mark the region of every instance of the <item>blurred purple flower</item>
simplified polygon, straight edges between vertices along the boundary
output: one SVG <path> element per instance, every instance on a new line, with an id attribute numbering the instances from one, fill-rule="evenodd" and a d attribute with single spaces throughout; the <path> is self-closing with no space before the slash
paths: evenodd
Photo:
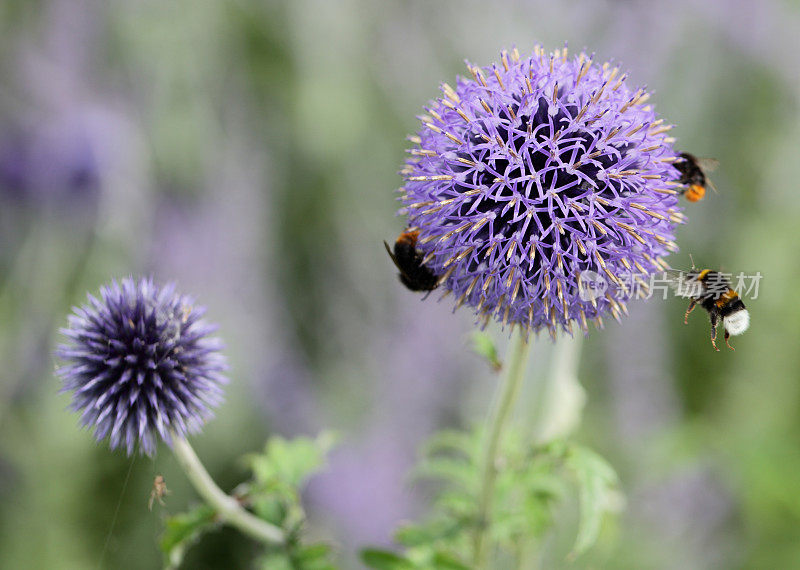
<path id="1" fill-rule="evenodd" d="M 31 184 L 29 175 L 30 169 L 30 151 L 23 138 L 19 136 L 10 136 L 0 142 L 0 194 L 15 200 L 20 200 L 29 196 Z"/>
<path id="2" fill-rule="evenodd" d="M 72 391 L 72 409 L 81 412 L 81 425 L 93 426 L 96 439 L 100 441 L 108 436 L 112 449 L 124 444 L 130 456 L 138 440 L 140 452 L 154 455 L 157 434 L 170 445 L 171 431 L 180 437 L 198 431 L 222 398 L 222 384 L 228 382 L 222 373 L 226 366 L 219 340 L 208 336 L 215 328 L 200 320 L 205 310 L 194 306 L 190 298 L 176 294 L 172 285 L 159 288 L 149 279 L 135 280 L 128 278 L 102 288 L 100 300 L 90 295 L 88 304 L 76 309 L 69 319 L 69 328 L 62 330 L 70 342 L 59 346 L 55 354 L 67 363 L 57 371 L 64 384 L 62 391 Z"/>
<path id="3" fill-rule="evenodd" d="M 406 181 L 401 199 L 411 228 L 418 228 L 423 261 L 456 297 L 458 306 L 466 302 L 487 322 L 492 317 L 538 331 L 546 327 L 553 336 L 559 328 L 570 331 L 576 321 L 586 333 L 589 318 L 602 325 L 601 316 L 610 312 L 616 319 L 634 293 L 632 276 L 648 276 L 666 265 L 660 257 L 677 248 L 673 241 L 675 225 L 683 221 L 673 186 L 678 173 L 670 163 L 677 157 L 665 126 L 647 102 L 649 95 L 645 89 L 629 89 L 617 66 L 596 64 L 584 52 L 570 59 L 565 48 L 548 55 L 538 46 L 530 58 L 503 52 L 500 64 L 481 69 L 467 64 L 474 79 L 458 78 L 455 88 L 443 84 L 443 97 L 430 103 L 419 135 L 410 139 L 417 144 L 402 173 Z M 584 273 L 605 286 L 599 293 L 582 291 L 580 277 Z"/>
<path id="4" fill-rule="evenodd" d="M 70 122 L 59 121 L 45 129 L 32 129 L 22 132 L 7 133 L 0 142 L 0 196 L 4 195 L 11 199 L 32 204 L 51 201 L 62 207 L 79 206 L 96 201 L 99 194 L 101 175 L 96 152 L 97 142 L 87 128 Z"/>

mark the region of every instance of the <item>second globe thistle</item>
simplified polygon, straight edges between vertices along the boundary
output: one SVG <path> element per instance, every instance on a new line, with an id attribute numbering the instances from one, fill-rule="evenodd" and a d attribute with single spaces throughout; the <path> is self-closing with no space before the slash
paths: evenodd
<path id="1" fill-rule="evenodd" d="M 472 305 L 480 315 L 535 330 L 571 330 L 575 322 L 586 332 L 588 321 L 610 313 L 617 318 L 637 287 L 641 293 L 646 277 L 667 266 L 661 257 L 677 248 L 673 240 L 675 225 L 683 221 L 675 191 L 677 171 L 671 164 L 678 158 L 663 122 L 646 102 L 650 95 L 643 89 L 631 90 L 617 67 L 596 64 L 584 52 L 570 59 L 566 49 L 549 54 L 537 47 L 529 59 L 503 52 L 500 65 L 481 68 L 468 65 L 472 78 L 458 78 L 455 88 L 443 84 L 443 97 L 430 103 L 403 173 L 402 201 L 412 229 L 419 232 L 418 246 L 425 256 L 423 260 L 461 304 Z M 586 275 L 597 289 L 585 291 Z"/>
<path id="2" fill-rule="evenodd" d="M 177 294 L 171 284 L 161 288 L 148 279 L 134 280 L 129 278 L 102 288 L 100 298 L 89 296 L 89 303 L 75 310 L 69 321 L 69 327 L 62 331 L 70 341 L 59 346 L 56 353 L 65 363 L 57 372 L 63 380 L 63 391 L 72 392 L 72 408 L 81 413 L 81 424 L 93 428 L 98 441 L 108 437 L 112 449 L 124 444 L 130 456 L 138 442 L 140 451 L 152 456 L 158 437 L 170 444 L 173 433 L 180 437 L 198 431 L 222 398 L 222 385 L 228 381 L 222 374 L 226 367 L 219 340 L 208 335 L 215 329 L 201 319 L 204 309 L 195 306 L 188 297 Z"/>

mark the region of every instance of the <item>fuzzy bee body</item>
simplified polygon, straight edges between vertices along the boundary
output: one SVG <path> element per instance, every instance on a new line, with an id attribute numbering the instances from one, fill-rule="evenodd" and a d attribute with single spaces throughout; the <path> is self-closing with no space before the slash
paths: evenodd
<path id="1" fill-rule="evenodd" d="M 384 240 L 384 246 L 399 272 L 398 278 L 409 290 L 417 292 L 424 291 L 431 291 L 437 288 L 441 281 L 428 266 L 423 263 L 423 254 L 416 248 L 419 236 L 419 231 L 405 230 L 397 239 L 392 250 Z"/>
<path id="2" fill-rule="evenodd" d="M 690 304 L 685 313 L 685 321 L 688 325 L 688 316 L 698 304 L 709 313 L 711 324 L 711 341 L 714 348 L 718 350 L 716 343 L 717 328 L 721 320 L 725 330 L 724 337 L 727 347 L 734 349 L 729 343 L 729 337 L 744 333 L 749 326 L 749 313 L 740 297 L 732 287 L 728 279 L 722 273 L 706 269 L 700 270 L 694 269 L 687 272 L 668 271 L 669 280 L 677 295 L 690 298 Z"/>
<path id="3" fill-rule="evenodd" d="M 709 186 L 713 187 L 707 177 L 707 172 L 714 170 L 718 164 L 716 160 L 712 159 L 699 158 L 689 153 L 680 153 L 679 158 L 673 164 L 680 174 L 677 182 L 686 188 L 681 192 L 689 202 L 697 202 L 702 200 L 706 193 L 706 188 Z"/>

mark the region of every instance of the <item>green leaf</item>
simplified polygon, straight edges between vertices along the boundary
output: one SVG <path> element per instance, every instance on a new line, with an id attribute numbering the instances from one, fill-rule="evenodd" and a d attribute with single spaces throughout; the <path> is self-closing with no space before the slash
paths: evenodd
<path id="1" fill-rule="evenodd" d="M 274 492 L 280 496 L 275 496 L 265 493 L 252 493 L 250 497 L 250 506 L 255 515 L 266 521 L 281 527 L 285 526 L 290 509 L 289 503 L 293 503 L 295 499 L 290 491 L 282 493 Z"/>
<path id="2" fill-rule="evenodd" d="M 286 554 L 280 553 L 271 553 L 259 559 L 259 567 L 265 570 L 296 570 L 296 568 Z"/>
<path id="3" fill-rule="evenodd" d="M 438 538 L 439 533 L 431 530 L 430 525 L 423 526 L 411 525 L 401 527 L 396 530 L 394 535 L 395 541 L 407 547 L 413 547 L 431 543 Z"/>
<path id="4" fill-rule="evenodd" d="M 439 452 L 449 452 L 459 454 L 471 462 L 474 462 L 477 455 L 480 442 L 479 439 L 470 433 L 454 430 L 444 430 L 433 435 L 429 441 L 424 445 L 423 451 L 426 456 L 433 455 Z"/>
<path id="5" fill-rule="evenodd" d="M 419 478 L 441 479 L 451 484 L 457 485 L 467 490 L 476 491 L 478 483 L 477 473 L 472 465 L 462 460 L 445 457 L 434 457 L 422 460 L 412 473 L 414 477 Z"/>
<path id="6" fill-rule="evenodd" d="M 438 541 L 452 539 L 467 527 L 463 521 L 449 517 L 440 519 L 431 521 L 423 525 L 411 525 L 400 527 L 395 533 L 394 537 L 396 542 L 410 548 L 431 544 Z"/>
<path id="7" fill-rule="evenodd" d="M 434 568 L 437 570 L 470 570 L 470 567 L 466 565 L 450 554 L 445 552 L 435 552 L 433 559 Z"/>
<path id="8" fill-rule="evenodd" d="M 361 551 L 360 554 L 361 561 L 368 567 L 377 570 L 411 570 L 412 566 L 407 559 L 393 552 L 379 549 L 368 548 Z"/>
<path id="9" fill-rule="evenodd" d="M 498 352 L 495 343 L 489 335 L 481 331 L 477 331 L 472 334 L 472 347 L 474 352 L 486 359 L 494 372 L 499 372 L 502 368 L 502 363 L 499 358 Z"/>
<path id="10" fill-rule="evenodd" d="M 330 545 L 322 543 L 302 547 L 298 553 L 294 556 L 294 560 L 299 569 L 304 570 L 335 570 L 335 566 L 329 561 L 332 554 L 332 549 Z"/>
<path id="11" fill-rule="evenodd" d="M 275 552 L 262 559 L 264 568 L 290 568 L 294 570 L 335 570 L 335 566 L 329 561 L 331 548 L 324 544 L 303 545 L 301 540 L 306 521 L 306 517 L 300 498 L 300 488 L 312 474 L 324 465 L 327 454 L 335 440 L 331 432 L 324 432 L 314 439 L 301 437 L 290 440 L 276 436 L 268 440 L 262 453 L 249 454 L 242 459 L 253 471 L 253 480 L 238 486 L 237 494 L 257 516 L 282 528 L 288 537 L 286 551 L 282 553 Z"/>
<path id="12" fill-rule="evenodd" d="M 569 556 L 572 560 L 586 551 L 596 542 L 604 514 L 614 510 L 614 499 L 618 494 L 616 490 L 618 479 L 614 470 L 603 458 L 591 450 L 577 446 L 572 446 L 569 451 L 566 458 L 566 467 L 576 475 L 579 492 L 580 516 L 577 537 Z"/>
<path id="13" fill-rule="evenodd" d="M 188 512 L 179 514 L 166 519 L 165 530 L 160 541 L 160 547 L 165 556 L 165 565 L 169 568 L 176 568 L 181 564 L 185 551 L 200 538 L 203 533 L 217 525 L 215 509 L 205 504 L 201 504 Z"/>
<path id="14" fill-rule="evenodd" d="M 253 472 L 256 481 L 262 489 L 266 491 L 279 489 L 296 489 L 306 482 L 307 478 L 323 466 L 327 455 L 336 439 L 331 432 L 322 432 L 315 439 L 300 437 L 290 440 L 277 436 L 270 438 L 266 443 L 264 452 L 260 454 L 250 454 L 244 457 L 244 461 Z"/>

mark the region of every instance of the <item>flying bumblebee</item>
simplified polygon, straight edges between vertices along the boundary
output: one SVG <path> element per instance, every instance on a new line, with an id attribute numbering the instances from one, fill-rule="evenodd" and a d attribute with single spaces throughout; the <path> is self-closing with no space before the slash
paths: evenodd
<path id="1" fill-rule="evenodd" d="M 725 330 L 724 337 L 727 346 L 733 350 L 728 338 L 744 333 L 749 326 L 749 314 L 743 302 L 723 273 L 706 269 L 700 270 L 694 268 L 687 272 L 671 270 L 667 272 L 668 278 L 677 295 L 691 299 L 689 306 L 686 311 L 684 321 L 687 325 L 689 315 L 698 304 L 709 313 L 711 325 L 711 341 L 715 350 L 720 351 L 716 344 L 717 329 L 720 319 Z"/>
<path id="2" fill-rule="evenodd" d="M 685 186 L 685 189 L 681 192 L 689 202 L 697 202 L 702 200 L 706 193 L 706 187 L 709 186 L 716 191 L 714 186 L 707 177 L 707 173 L 712 171 L 718 166 L 718 162 L 714 159 L 700 158 L 688 153 L 680 153 L 679 158 L 672 165 L 679 171 L 681 175 L 677 182 Z"/>
<path id="3" fill-rule="evenodd" d="M 423 264 L 423 254 L 416 248 L 420 231 L 407 229 L 400 234 L 395 243 L 392 251 L 388 244 L 384 241 L 387 252 L 399 271 L 399 279 L 409 290 L 417 292 L 422 291 L 432 291 L 439 286 L 440 280 L 429 267 Z"/>

